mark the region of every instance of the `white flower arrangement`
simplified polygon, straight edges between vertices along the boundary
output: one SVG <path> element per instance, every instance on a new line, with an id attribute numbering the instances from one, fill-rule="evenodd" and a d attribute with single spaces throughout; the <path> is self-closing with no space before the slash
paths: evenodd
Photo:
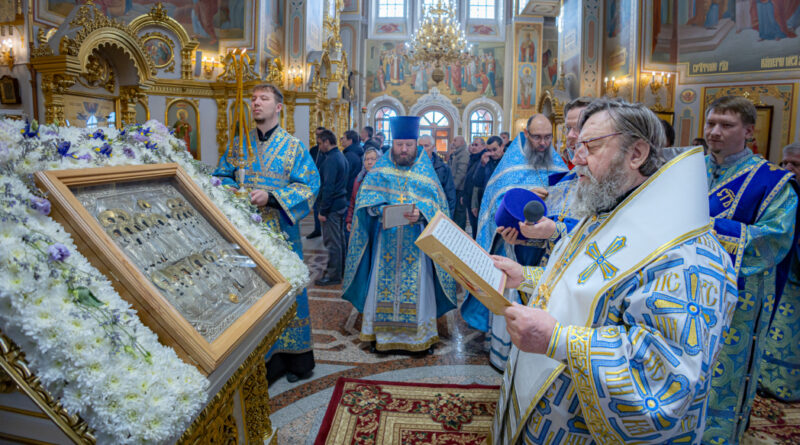
<path id="1" fill-rule="evenodd" d="M 121 130 L 105 129 L 92 132 L 86 129 L 30 125 L 20 121 L 0 120 L 0 246 L 0 329 L 16 341 L 25 353 L 30 366 L 45 386 L 69 412 L 81 415 L 94 431 L 99 443 L 159 443 L 178 437 L 198 413 L 208 398 L 208 381 L 196 368 L 181 361 L 172 349 L 161 345 L 153 332 L 142 324 L 135 312 L 116 292 L 109 281 L 78 252 L 70 235 L 49 216 L 50 204 L 33 185 L 31 173 L 44 170 L 174 162 L 182 167 L 241 232 L 279 271 L 292 284 L 294 294 L 306 286 L 309 279 L 308 269 L 290 247 L 282 234 L 274 233 L 255 216 L 258 210 L 219 185 L 219 181 L 202 172 L 202 166 L 188 154 L 182 142 L 172 136 L 164 125 L 155 121 Z"/>

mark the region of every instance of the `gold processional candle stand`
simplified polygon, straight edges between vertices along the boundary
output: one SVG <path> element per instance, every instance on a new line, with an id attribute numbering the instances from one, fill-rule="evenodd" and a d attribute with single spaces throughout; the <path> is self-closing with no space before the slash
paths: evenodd
<path id="1" fill-rule="evenodd" d="M 233 67 L 236 81 L 236 97 L 234 102 L 233 117 L 229 130 L 228 145 L 228 153 L 233 153 L 234 144 L 236 144 L 236 158 L 230 162 L 238 168 L 236 179 L 240 187 L 237 194 L 244 195 L 248 193 L 245 184 L 246 169 L 255 161 L 255 155 L 252 148 L 249 131 L 247 130 L 249 122 L 245 112 L 244 93 L 244 78 L 250 66 L 250 58 L 247 54 L 245 49 L 233 49 L 226 54 L 225 66 Z"/>

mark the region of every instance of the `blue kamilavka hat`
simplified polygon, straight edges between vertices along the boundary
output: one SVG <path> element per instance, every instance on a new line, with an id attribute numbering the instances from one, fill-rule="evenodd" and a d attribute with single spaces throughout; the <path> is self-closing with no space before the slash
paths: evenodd
<path id="1" fill-rule="evenodd" d="M 398 116 L 394 117 L 391 117 L 389 121 L 392 139 L 413 139 L 415 140 L 419 138 L 419 131 L 420 117 L 414 116 Z"/>

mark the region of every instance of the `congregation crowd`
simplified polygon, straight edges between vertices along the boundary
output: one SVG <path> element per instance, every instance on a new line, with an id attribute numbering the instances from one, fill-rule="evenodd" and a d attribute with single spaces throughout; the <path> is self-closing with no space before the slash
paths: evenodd
<path id="1" fill-rule="evenodd" d="M 252 203 L 262 207 L 265 222 L 286 233 L 297 253 L 303 255 L 298 222 L 313 211 L 315 226 L 308 238 L 321 236 L 329 257 L 324 274 L 314 282 L 319 286 L 342 284 L 343 297 L 363 314 L 360 338 L 373 351 L 432 351 L 439 338 L 436 319 L 455 308 L 470 326 L 486 333 L 489 363 L 504 374 L 491 435 L 491 443 L 739 443 L 757 390 L 781 400 L 800 401 L 800 270 L 797 227 L 800 144 L 785 146 L 780 167 L 753 153 L 746 145 L 753 135 L 757 109 L 746 97 L 725 96 L 707 105 L 703 135 L 687 147 L 675 147 L 673 128 L 644 106 L 611 99 L 576 98 L 564 107 L 565 141 L 554 141 L 553 123 L 545 114 L 532 114 L 520 134 L 453 139 L 445 151 L 439 151 L 431 135 L 420 135 L 418 116 L 392 117 L 390 137 L 367 127 L 338 136 L 324 127 L 316 128 L 316 144 L 308 150 L 278 125 L 283 96 L 275 86 L 255 87 L 251 104 L 257 128 L 253 143 L 259 160 L 245 175 Z M 437 213 L 443 212 L 477 241 L 506 275 L 507 309 L 501 315 L 490 311 L 417 247 L 414 242 Z M 310 377 L 314 365 L 308 317 L 308 298 L 299 294 L 297 316 L 268 356 L 270 381 L 286 373 L 290 381 Z M 498 228 L 495 217 L 508 191 L 521 188 L 533 192 L 546 206 L 543 218 Z M 387 228 L 382 221 L 386 206 L 409 203 L 415 207 L 404 215 L 408 224 Z M 235 171 L 225 155 L 215 174 L 232 185 Z"/>

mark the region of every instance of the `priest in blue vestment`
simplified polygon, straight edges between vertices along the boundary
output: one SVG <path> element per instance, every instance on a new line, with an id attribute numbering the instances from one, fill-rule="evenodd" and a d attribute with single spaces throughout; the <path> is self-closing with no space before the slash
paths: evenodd
<path id="1" fill-rule="evenodd" d="M 374 342 L 373 350 L 432 351 L 433 344 L 439 342 L 436 319 L 456 307 L 455 282 L 445 270 L 434 264 L 414 243 L 428 222 L 439 212 L 449 215 L 447 200 L 428 155 L 417 143 L 420 117 L 401 116 L 389 119 L 394 144 L 388 155 L 381 157 L 363 180 L 356 199 L 343 286 L 345 300 L 350 301 L 363 316 L 360 339 L 366 342 Z M 414 203 L 414 211 L 403 214 L 408 223 L 384 229 L 383 212 L 387 206 Z"/>
<path id="2" fill-rule="evenodd" d="M 238 140 L 232 144 L 220 160 L 217 168 L 213 174 L 221 178 L 224 184 L 236 187 L 242 186 L 251 190 L 250 197 L 251 203 L 260 207 L 263 221 L 272 229 L 286 234 L 293 250 L 302 258 L 302 246 L 300 232 L 300 222 L 312 208 L 320 187 L 319 173 L 308 151 L 300 141 L 279 126 L 280 111 L 283 107 L 283 95 L 277 87 L 269 84 L 254 86 L 251 101 L 253 117 L 256 123 L 256 130 L 250 133 L 250 142 L 254 158 L 252 163 L 241 171 L 231 163 L 239 155 L 235 150 Z M 308 302 L 306 290 L 296 296 L 297 314 L 267 355 L 268 380 L 273 381 L 285 374 L 290 381 L 310 377 L 314 364 Z"/>
<path id="3" fill-rule="evenodd" d="M 499 233 L 495 221 L 495 214 L 506 192 L 511 189 L 520 187 L 530 189 L 537 187 L 542 188 L 549 186 L 549 178 L 551 174 L 568 171 L 561 157 L 552 146 L 553 135 L 551 122 L 543 115 L 537 114 L 528 119 L 525 131 L 516 138 L 509 147 L 487 183 L 478 218 L 478 231 L 477 242 L 488 252 L 505 256 L 527 265 L 538 265 L 544 252 L 543 245 L 539 240 L 529 240 L 517 243 L 515 234 L 512 241 L 507 243 Z M 467 294 L 461 309 L 462 318 L 472 327 L 488 333 L 490 345 L 490 363 L 498 369 L 504 369 L 510 344 L 503 317 L 496 317 L 474 296 Z M 520 295 L 513 289 L 506 292 L 506 296 L 509 300 L 522 302 Z"/>
<path id="4" fill-rule="evenodd" d="M 759 385 L 762 390 L 783 401 L 790 402 L 800 401 L 800 243 L 795 243 L 785 261 L 789 262 L 788 278 L 770 323 L 762 360 Z M 781 166 L 794 174 L 796 181 L 800 172 L 800 141 L 783 147 Z"/>
<path id="5" fill-rule="evenodd" d="M 488 443 L 495 445 L 540 443 L 555 444 L 700 443 L 705 425 L 705 410 L 712 370 L 736 303 L 736 277 L 732 262 L 714 235 L 708 216 L 709 207 L 702 149 L 694 148 L 666 162 L 660 152 L 665 142 L 664 130 L 654 113 L 642 105 L 600 99 L 589 105 L 583 113 L 580 137 L 572 162 L 579 178 L 573 201 L 574 213 L 582 218 L 576 227 L 558 242 L 545 268 L 523 267 L 507 258 L 495 255 L 495 265 L 507 273 L 506 285 L 532 295 L 526 306 L 514 303 L 504 313 L 512 343 Z"/>
<path id="6" fill-rule="evenodd" d="M 713 101 L 706 111 L 704 136 L 709 146 L 709 154 L 706 158 L 709 191 L 710 213 L 716 234 L 732 258 L 738 279 L 738 303 L 718 361 L 714 367 L 708 406 L 708 422 L 703 441 L 711 443 L 738 443 L 747 425 L 759 378 L 762 355 L 772 313 L 785 283 L 788 261 L 780 266 L 793 244 L 798 201 L 793 174 L 755 155 L 746 146 L 747 139 L 752 138 L 756 119 L 756 108 L 746 97 L 726 96 Z"/>

